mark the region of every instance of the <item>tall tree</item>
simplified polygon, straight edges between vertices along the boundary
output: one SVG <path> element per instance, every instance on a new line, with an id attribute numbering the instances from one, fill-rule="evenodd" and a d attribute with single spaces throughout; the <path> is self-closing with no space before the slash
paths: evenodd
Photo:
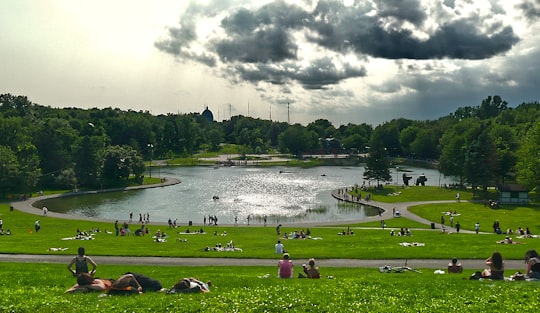
<path id="1" fill-rule="evenodd" d="M 492 97 L 490 96 L 483 100 L 481 104 L 477 110 L 477 116 L 481 119 L 486 119 L 490 118 L 495 117 L 503 111 L 507 109 L 507 102 L 502 100 L 500 96 L 497 95 Z"/>
<path id="2" fill-rule="evenodd" d="M 113 186 L 129 179 L 132 174 L 136 177 L 141 177 L 145 168 L 144 163 L 142 158 L 135 149 L 128 145 L 122 146 L 109 146 L 103 150 L 103 167 L 101 171 L 101 177 L 105 186 Z"/>
<path id="3" fill-rule="evenodd" d="M 464 166 L 465 170 L 465 175 L 468 183 L 475 189 L 479 186 L 482 186 L 485 191 L 489 185 L 494 183 L 494 179 L 495 175 L 497 162 L 496 149 L 494 142 L 486 131 L 484 131 L 468 146 L 465 158 L 465 162 Z"/>
<path id="4" fill-rule="evenodd" d="M 369 180 L 376 180 L 378 185 L 381 181 L 385 182 L 387 181 L 391 181 L 392 179 L 390 172 L 390 162 L 389 162 L 387 149 L 384 147 L 383 142 L 376 137 L 374 137 L 370 142 L 369 150 L 369 154 L 366 160 L 365 170 L 363 174 L 364 179 Z"/>
<path id="5" fill-rule="evenodd" d="M 0 144 L 0 195 L 5 196 L 11 193 L 18 192 L 17 187 L 17 177 L 19 177 L 19 164 L 17 159 L 17 155 L 8 147 Z"/>
<path id="6" fill-rule="evenodd" d="M 518 183 L 519 182 L 531 189 L 536 189 L 536 194 L 539 194 L 540 188 L 540 145 L 538 144 L 540 141 L 540 123 L 538 120 L 533 127 L 529 130 L 522 140 L 521 145 L 517 152 L 518 158 L 516 166 Z"/>
<path id="7" fill-rule="evenodd" d="M 317 134 L 310 132 L 305 128 L 299 124 L 294 124 L 296 125 L 292 125 L 279 136 L 279 143 L 280 151 L 285 152 L 289 152 L 298 157 L 302 159 L 304 152 L 314 147 L 317 140 Z"/>

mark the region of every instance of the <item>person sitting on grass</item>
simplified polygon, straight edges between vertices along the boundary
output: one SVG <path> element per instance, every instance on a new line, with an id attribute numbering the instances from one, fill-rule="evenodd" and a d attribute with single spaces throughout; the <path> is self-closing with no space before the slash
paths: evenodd
<path id="1" fill-rule="evenodd" d="M 482 273 L 482 277 L 487 278 L 494 280 L 504 280 L 504 264 L 502 256 L 499 252 L 495 251 L 485 262 L 488 267 L 490 268 L 485 269 Z"/>
<path id="2" fill-rule="evenodd" d="M 278 278 L 292 278 L 293 276 L 293 263 L 290 259 L 290 255 L 288 253 L 284 253 L 283 255 L 283 259 L 278 262 Z"/>
<path id="3" fill-rule="evenodd" d="M 319 279 L 320 275 L 319 268 L 315 266 L 315 262 L 314 258 L 310 258 L 308 262 L 308 264 L 309 265 L 303 264 L 303 270 L 305 275 L 299 273 L 299 278 Z"/>
<path id="4" fill-rule="evenodd" d="M 88 273 L 92 275 L 96 273 L 97 264 L 89 257 L 85 255 L 85 247 L 78 247 L 78 255 L 71 260 L 67 267 L 74 277 L 75 277 L 82 273 Z M 93 268 L 90 272 L 87 264 L 91 264 Z M 74 264 L 75 266 L 75 270 L 71 269 Z"/>
<path id="5" fill-rule="evenodd" d="M 462 263 L 458 263 L 458 259 L 454 257 L 448 265 L 448 273 L 461 273 L 463 272 L 463 268 L 461 264 Z"/>
<path id="6" fill-rule="evenodd" d="M 540 279 L 540 257 L 538 253 L 534 250 L 531 249 L 526 252 L 525 258 L 526 268 L 525 275 L 529 278 Z"/>

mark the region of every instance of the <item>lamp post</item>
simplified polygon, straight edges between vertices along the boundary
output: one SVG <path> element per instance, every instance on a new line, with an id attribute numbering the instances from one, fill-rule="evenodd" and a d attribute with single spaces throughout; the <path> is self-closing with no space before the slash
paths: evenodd
<path id="1" fill-rule="evenodd" d="M 396 185 L 399 185 L 399 168 L 400 167 L 396 166 Z"/>
<path id="2" fill-rule="evenodd" d="M 151 169 L 153 158 L 153 151 L 154 145 L 150 143 L 147 145 L 150 150 L 150 158 L 149 171 L 149 175 L 151 179 L 152 177 Z"/>

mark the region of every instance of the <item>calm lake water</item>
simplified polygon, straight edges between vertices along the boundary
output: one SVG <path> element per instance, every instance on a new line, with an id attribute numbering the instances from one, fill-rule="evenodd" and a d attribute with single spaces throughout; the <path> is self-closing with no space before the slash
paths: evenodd
<path id="1" fill-rule="evenodd" d="M 44 205 L 52 211 L 78 215 L 123 221 L 127 221 L 131 211 L 135 221 L 139 221 L 139 214 L 150 214 L 150 222 L 167 222 L 168 218 L 177 219 L 178 224 L 185 225 L 190 221 L 201 224 L 205 216 L 216 215 L 219 224 L 233 224 L 237 215 L 239 224 L 247 224 L 247 217 L 251 215 L 251 223 L 262 224 L 262 216 L 267 215 L 269 224 L 288 222 L 334 221 L 357 219 L 378 214 L 377 210 L 368 206 L 345 204 L 331 197 L 331 191 L 338 188 L 362 184 L 363 167 L 329 167 L 323 166 L 309 169 L 274 167 L 223 167 L 216 169 L 209 167 L 171 167 L 153 171 L 154 176 L 176 177 L 182 181 L 178 185 L 141 190 L 106 193 L 51 199 L 42 202 L 39 206 Z M 447 183 L 453 183 L 452 179 L 441 176 L 437 170 L 409 167 L 398 172 L 394 168 L 392 173 L 395 185 L 396 177 L 402 184 L 401 177 L 405 169 L 415 179 L 423 173 L 427 178 L 427 185 L 437 185 Z M 218 196 L 219 200 L 213 200 L 213 196 Z"/>

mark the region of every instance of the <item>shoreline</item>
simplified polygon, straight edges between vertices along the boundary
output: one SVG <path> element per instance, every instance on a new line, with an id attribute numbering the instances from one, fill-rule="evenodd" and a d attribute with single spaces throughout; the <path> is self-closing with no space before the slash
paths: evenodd
<path id="1" fill-rule="evenodd" d="M 351 197 L 347 192 L 351 187 L 343 187 L 331 191 L 332 197 L 339 201 L 354 203 L 375 207 L 380 210 L 380 214 L 375 216 L 368 216 L 358 219 L 335 221 L 322 221 L 300 222 L 287 223 L 286 226 L 305 227 L 325 227 L 352 224 L 393 219 L 393 208 L 400 211 L 402 216 L 426 225 L 432 224 L 433 222 L 420 217 L 408 211 L 408 207 L 420 204 L 453 202 L 453 200 L 439 201 L 406 202 L 394 203 L 387 203 L 370 200 L 359 199 Z M 44 216 L 42 210 L 33 206 L 34 203 L 41 200 L 60 197 L 70 197 L 88 194 L 105 193 L 110 192 L 132 190 L 145 189 L 170 186 L 182 183 L 176 178 L 164 177 L 163 181 L 157 184 L 136 186 L 121 188 L 116 188 L 79 192 L 73 192 L 40 196 L 35 197 L 20 201 L 9 202 L 16 210 L 40 216 Z M 116 219 L 108 219 L 82 216 L 63 213 L 59 213 L 49 210 L 46 216 L 50 217 L 75 220 L 82 220 L 100 222 L 109 222 L 114 223 Z M 424 229 L 427 231 L 439 231 L 441 225 L 434 222 L 436 229 Z M 152 222 L 153 225 L 167 225 L 167 222 Z M 201 223 L 192 223 L 192 226 L 206 226 Z M 220 226 L 234 227 L 234 224 L 221 224 Z M 465 229 L 461 231 L 467 232 Z"/>

